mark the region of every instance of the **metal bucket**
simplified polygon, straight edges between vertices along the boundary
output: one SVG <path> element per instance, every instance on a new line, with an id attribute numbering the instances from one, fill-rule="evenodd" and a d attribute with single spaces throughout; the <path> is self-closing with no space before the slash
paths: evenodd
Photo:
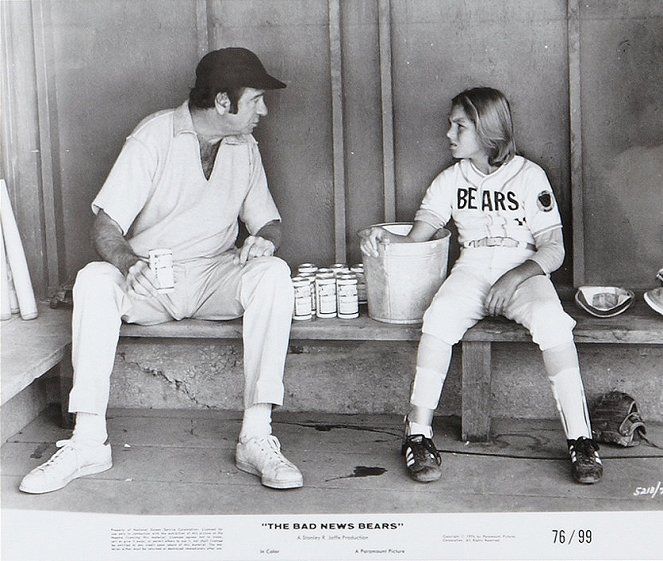
<path id="1" fill-rule="evenodd" d="M 447 275 L 450 232 L 443 228 L 437 232 L 432 240 L 426 242 L 404 243 L 380 243 L 378 247 L 378 258 L 361 253 L 365 271 L 368 299 L 368 313 L 371 318 L 382 322 L 400 324 L 422 323 L 423 315 Z M 414 223 L 400 222 L 376 224 L 391 232 L 402 235 L 407 235 Z M 360 236 L 369 229 L 359 232 Z"/>

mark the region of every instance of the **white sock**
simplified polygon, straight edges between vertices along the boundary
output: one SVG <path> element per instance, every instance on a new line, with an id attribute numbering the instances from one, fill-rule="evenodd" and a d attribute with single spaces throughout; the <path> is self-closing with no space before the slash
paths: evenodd
<path id="1" fill-rule="evenodd" d="M 433 434 L 432 425 L 426 425 L 414 422 L 408 420 L 408 431 L 410 435 L 414 435 L 421 434 L 428 438 L 432 438 Z"/>
<path id="2" fill-rule="evenodd" d="M 108 438 L 105 415 L 100 415 L 91 413 L 77 412 L 76 417 L 75 427 L 73 432 L 72 439 L 91 444 L 104 444 Z"/>
<path id="3" fill-rule="evenodd" d="M 271 421 L 272 403 L 259 403 L 245 409 L 243 419 L 242 425 L 239 437 L 240 442 L 244 443 L 254 437 L 264 437 L 272 434 L 271 425 Z"/>

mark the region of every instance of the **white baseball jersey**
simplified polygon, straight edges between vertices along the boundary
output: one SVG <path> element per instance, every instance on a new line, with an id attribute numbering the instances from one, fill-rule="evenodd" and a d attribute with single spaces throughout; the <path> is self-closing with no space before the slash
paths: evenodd
<path id="1" fill-rule="evenodd" d="M 547 176 L 540 166 L 520 156 L 515 156 L 512 160 L 491 174 L 487 175 L 478 170 L 469 160 L 462 160 L 439 174 L 428 188 L 421 205 L 414 219 L 422 221 L 441 229 L 452 217 L 457 227 L 460 243 L 491 237 L 507 237 L 522 242 L 534 244 L 534 236 L 562 227 L 559 211 Z"/>
<path id="2" fill-rule="evenodd" d="M 414 218 L 440 229 L 453 217 L 461 244 L 486 238 L 510 238 L 521 243 L 515 248 L 475 244 L 473 249 L 464 249 L 424 315 L 422 332 L 452 346 L 461 340 L 466 331 L 487 315 L 486 299 L 491 289 L 504 274 L 536 255 L 526 244 L 536 245 L 535 237 L 542 242 L 542 247 L 556 236 L 561 243 L 561 220 L 550 184 L 542 168 L 518 155 L 490 175 L 483 174 L 468 160 L 462 160 L 439 174 L 428 189 Z M 524 326 L 543 353 L 557 349 L 544 360 L 567 438 L 591 435 L 572 332 L 575 322 L 563 309 L 554 286 L 547 275 L 534 275 L 520 283 L 502 310 L 504 316 Z M 418 366 L 410 402 L 415 406 L 436 410 L 447 372 L 430 374 Z M 553 367 L 551 356 L 561 357 L 557 362 L 572 366 L 562 370 Z M 545 261 L 553 261 L 554 248 Z"/>

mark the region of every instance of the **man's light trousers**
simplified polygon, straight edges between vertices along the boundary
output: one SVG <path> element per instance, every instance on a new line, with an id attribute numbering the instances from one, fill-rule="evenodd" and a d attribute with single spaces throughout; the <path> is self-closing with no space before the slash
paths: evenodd
<path id="1" fill-rule="evenodd" d="M 288 265 L 277 257 L 262 257 L 250 260 L 242 267 L 233 263 L 234 252 L 228 252 L 218 257 L 174 264 L 175 292 L 143 300 L 129 297 L 125 290 L 125 279 L 116 267 L 106 262 L 92 262 L 79 272 L 74 287 L 72 354 L 74 382 L 70 396 L 69 411 L 105 414 L 109 398 L 111 377 L 121 322 L 151 325 L 186 318 L 226 320 L 243 316 L 244 371 L 245 375 L 244 408 L 259 403 L 283 404 L 283 376 L 293 309 L 293 290 Z"/>

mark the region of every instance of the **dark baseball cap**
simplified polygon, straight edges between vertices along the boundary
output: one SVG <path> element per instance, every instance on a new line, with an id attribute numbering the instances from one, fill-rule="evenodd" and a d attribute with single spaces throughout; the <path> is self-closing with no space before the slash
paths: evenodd
<path id="1" fill-rule="evenodd" d="M 229 47 L 209 52 L 200 61 L 196 69 L 196 80 L 195 87 L 217 88 L 221 90 L 228 88 L 249 87 L 264 90 L 285 88 L 286 84 L 268 74 L 256 54 L 246 48 L 236 47 Z"/>

